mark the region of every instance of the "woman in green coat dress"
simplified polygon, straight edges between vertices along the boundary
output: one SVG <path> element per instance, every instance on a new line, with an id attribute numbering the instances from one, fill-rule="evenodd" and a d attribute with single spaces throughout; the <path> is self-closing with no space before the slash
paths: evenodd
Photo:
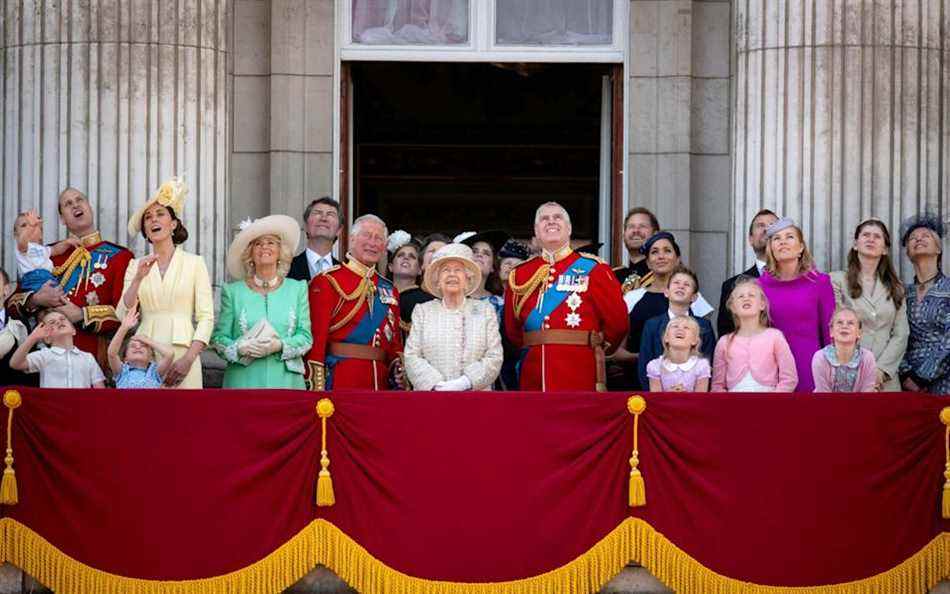
<path id="1" fill-rule="evenodd" d="M 306 282 L 285 278 L 300 237 L 300 228 L 292 218 L 282 215 L 271 215 L 252 222 L 244 221 L 227 254 L 228 269 L 233 277 L 243 279 L 225 285 L 221 292 L 220 311 L 210 344 L 227 362 L 223 383 L 224 388 L 305 388 L 302 357 L 311 349 L 312 339 L 308 301 L 308 287 Z"/>

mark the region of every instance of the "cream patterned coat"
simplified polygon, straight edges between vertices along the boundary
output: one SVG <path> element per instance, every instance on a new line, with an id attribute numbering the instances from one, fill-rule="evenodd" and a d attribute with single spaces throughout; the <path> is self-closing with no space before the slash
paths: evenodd
<path id="1" fill-rule="evenodd" d="M 454 311 L 446 309 L 440 298 L 414 307 L 411 330 L 404 348 L 405 366 L 408 377 L 415 390 L 431 390 L 438 383 L 444 380 L 452 380 L 465 375 L 471 382 L 474 390 L 489 390 L 499 373 L 502 364 L 503 354 L 497 314 L 490 302 L 466 298 L 461 309 Z"/>

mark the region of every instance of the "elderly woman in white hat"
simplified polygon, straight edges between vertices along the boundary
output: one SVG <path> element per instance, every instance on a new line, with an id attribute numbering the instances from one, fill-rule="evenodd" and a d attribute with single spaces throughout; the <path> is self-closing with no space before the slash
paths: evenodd
<path id="1" fill-rule="evenodd" d="M 180 245 L 189 237 L 182 221 L 187 187 L 181 178 L 172 178 L 161 186 L 152 198 L 134 213 L 127 224 L 130 236 L 141 234 L 152 247 L 152 254 L 131 261 L 126 270 L 123 294 L 116 309 L 118 319 L 124 319 L 128 310 L 138 303 L 141 320 L 135 335 L 145 335 L 157 342 L 173 345 L 176 359 L 165 375 L 164 385 L 169 387 L 202 388 L 202 371 L 199 355 L 209 342 L 214 323 L 213 295 L 205 261 L 201 256 L 185 252 Z"/>
<path id="2" fill-rule="evenodd" d="M 440 248 L 434 255 L 424 274 L 424 287 L 438 299 L 417 306 L 412 313 L 412 327 L 404 349 L 406 373 L 415 390 L 441 390 L 446 391 L 489 390 L 500 372 L 503 356 L 497 316 L 490 302 L 467 297 L 481 285 L 481 271 L 473 259 L 471 248 L 464 244 L 452 243 Z"/>
<path id="3" fill-rule="evenodd" d="M 227 263 L 230 274 L 238 280 L 222 287 L 218 321 L 210 344 L 228 363 L 224 376 L 223 388 L 294 388 L 305 389 L 303 357 L 312 346 L 307 282 L 286 278 L 300 238 L 300 229 L 295 220 L 285 215 L 270 215 L 254 221 L 245 221 L 228 250 Z"/>

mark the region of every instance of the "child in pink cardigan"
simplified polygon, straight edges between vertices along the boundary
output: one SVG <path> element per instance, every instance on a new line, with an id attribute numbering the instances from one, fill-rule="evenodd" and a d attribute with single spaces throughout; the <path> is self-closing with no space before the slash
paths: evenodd
<path id="1" fill-rule="evenodd" d="M 816 352 L 812 359 L 812 370 L 815 381 L 815 392 L 875 392 L 876 376 L 876 361 L 872 352 L 859 346 L 862 322 L 854 309 L 842 307 L 836 310 L 830 322 L 830 336 L 833 343 Z"/>
<path id="2" fill-rule="evenodd" d="M 756 280 L 750 277 L 741 277 L 736 283 L 726 305 L 735 320 L 736 331 L 719 338 L 713 360 L 712 392 L 793 392 L 798 380 L 794 357 L 782 332 L 769 326 L 768 301 L 761 287 Z"/>

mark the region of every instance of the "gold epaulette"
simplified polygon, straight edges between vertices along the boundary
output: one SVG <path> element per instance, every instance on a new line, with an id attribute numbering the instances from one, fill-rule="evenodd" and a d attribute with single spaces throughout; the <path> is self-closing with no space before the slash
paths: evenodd
<path id="1" fill-rule="evenodd" d="M 515 274 L 518 267 L 512 270 L 509 276 L 509 286 L 512 292 L 515 296 L 513 306 L 515 315 L 519 316 L 525 301 L 537 288 L 543 284 L 551 267 L 548 263 L 544 262 L 525 283 L 519 285 L 515 281 Z"/>
<path id="2" fill-rule="evenodd" d="M 337 264 L 339 265 L 334 265 L 319 272 L 316 276 L 320 276 L 339 269 L 341 268 L 341 265 Z"/>

